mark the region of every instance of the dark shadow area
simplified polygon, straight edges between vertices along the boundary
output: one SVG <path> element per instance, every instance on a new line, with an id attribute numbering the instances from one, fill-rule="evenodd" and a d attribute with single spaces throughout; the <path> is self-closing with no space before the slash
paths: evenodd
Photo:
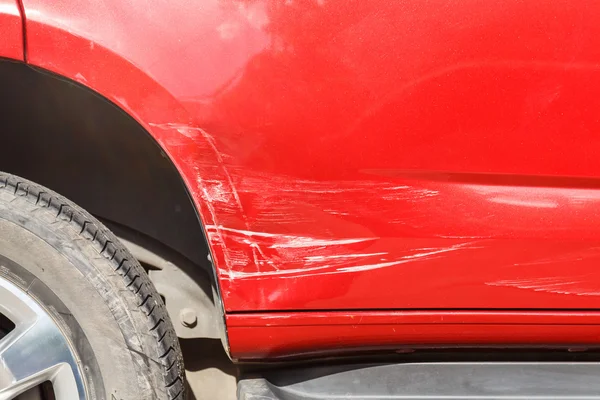
<path id="1" fill-rule="evenodd" d="M 196 264 L 201 264 L 208 252 L 195 209 L 176 169 L 149 134 L 134 120 L 106 99 L 75 83 L 19 63 L 0 60 L 0 98 L 3 154 L 0 158 L 0 169 L 26 178 L 41 184 L 69 198 L 93 214 L 107 220 L 113 221 L 154 238 L 182 254 Z"/>
<path id="2" fill-rule="evenodd" d="M 225 373 L 233 376 L 237 375 L 237 368 L 226 354 L 220 340 L 216 339 L 180 339 L 181 346 L 186 362 L 186 370 L 193 371 L 199 371 L 211 368 L 215 368 Z"/>
<path id="3" fill-rule="evenodd" d="M 236 391 L 236 384 L 238 373 L 237 367 L 232 362 L 226 355 L 220 340 L 212 339 L 180 339 L 182 350 L 184 356 L 188 383 L 187 400 L 203 400 L 207 399 L 234 400 Z"/>

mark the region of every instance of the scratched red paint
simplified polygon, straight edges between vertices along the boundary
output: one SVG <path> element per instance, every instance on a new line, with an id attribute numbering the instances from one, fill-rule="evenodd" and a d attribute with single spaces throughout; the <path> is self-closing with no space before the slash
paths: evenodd
<path id="1" fill-rule="evenodd" d="M 92 2 L 69 0 L 24 0 L 29 63 L 72 79 L 100 93 L 132 115 L 152 134 L 178 167 L 198 209 L 208 236 L 226 311 L 452 308 L 598 308 L 600 288 L 597 264 L 600 259 L 600 140 L 600 118 L 600 5 L 590 1 L 514 1 L 452 3 L 380 0 L 267 1 L 211 0 L 175 7 L 169 1 L 148 7 L 143 0 Z"/>

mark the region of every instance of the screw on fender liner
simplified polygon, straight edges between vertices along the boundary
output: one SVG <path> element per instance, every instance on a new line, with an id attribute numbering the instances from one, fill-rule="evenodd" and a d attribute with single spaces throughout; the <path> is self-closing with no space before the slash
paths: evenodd
<path id="1" fill-rule="evenodd" d="M 180 312 L 180 320 L 183 326 L 190 328 L 195 326 L 197 322 L 197 316 L 196 311 L 190 308 L 183 308 Z"/>

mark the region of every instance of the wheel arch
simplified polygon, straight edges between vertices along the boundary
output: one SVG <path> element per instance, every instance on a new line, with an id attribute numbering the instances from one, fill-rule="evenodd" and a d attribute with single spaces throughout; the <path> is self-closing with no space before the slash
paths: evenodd
<path id="1" fill-rule="evenodd" d="M 231 249 L 221 237 L 220 226 L 244 226 L 245 216 L 230 175 L 224 166 L 223 155 L 215 146 L 215 138 L 201 128 L 203 108 L 193 98 L 191 102 L 176 91 L 181 89 L 179 62 L 176 57 L 167 60 L 157 59 L 155 52 L 169 55 L 175 41 L 180 41 L 178 51 L 173 53 L 181 57 L 181 47 L 191 46 L 199 38 L 190 36 L 200 23 L 188 16 L 190 11 L 184 7 L 172 7 L 170 2 L 157 4 L 140 15 L 140 7 L 146 5 L 144 1 L 124 2 L 116 1 L 103 4 L 65 0 L 54 2 L 27 0 L 24 4 L 26 59 L 28 65 L 47 71 L 77 83 L 111 102 L 134 120 L 159 146 L 178 172 L 197 211 L 211 255 L 215 276 L 227 275 L 234 261 L 239 259 L 252 260 L 252 248 Z M 187 29 L 178 32 L 174 22 L 187 23 Z M 226 300 L 226 293 L 218 293 Z M 209 12 L 205 18 L 212 18 Z"/>
<path id="2" fill-rule="evenodd" d="M 232 143 L 239 135 L 234 126 L 225 126 L 214 118 L 214 106 L 209 100 L 212 94 L 226 89 L 223 78 L 239 72 L 235 66 L 262 49 L 266 39 L 262 26 L 246 23 L 250 15 L 235 8 L 222 10 L 221 2 L 210 2 L 203 8 L 182 5 L 174 8 L 171 2 L 158 2 L 149 7 L 143 0 L 95 2 L 23 0 L 23 15 L 25 26 L 25 58 L 28 65 L 45 70 L 79 84 L 111 102 L 134 120 L 156 142 L 178 171 L 197 211 L 211 255 L 213 272 L 218 279 L 218 294 L 227 310 L 234 292 L 232 286 L 236 278 L 232 272 L 247 268 L 260 270 L 253 247 L 227 233 L 226 229 L 249 230 L 247 217 L 236 188 L 249 171 L 242 168 L 234 170 L 240 161 L 228 155 Z M 243 30 L 238 39 L 225 43 L 216 28 L 230 17 L 241 23 Z M 234 157 L 247 157 L 245 153 L 239 153 Z M 218 74 L 226 66 L 226 74 Z M 209 57 L 214 50 L 215 60 Z"/>
<path id="3" fill-rule="evenodd" d="M 191 193 L 174 159 L 151 133 L 120 105 L 85 84 L 47 70 L 11 60 L 1 60 L 0 65 L 0 82 L 4 83 L 0 98 L 4 111 L 0 119 L 3 128 L 2 140 L 10 151 L 0 161 L 0 170 L 15 174 L 39 183 L 66 196 L 99 218 L 124 240 L 137 258 L 152 269 L 159 263 L 172 265 L 184 279 L 192 280 L 204 293 L 197 295 L 203 300 L 192 305 L 217 324 L 202 331 L 200 337 L 222 338 L 227 349 L 220 292 L 202 222 Z M 170 313 L 175 324 L 179 323 L 178 316 Z M 149 263 L 145 258 L 152 252 Z"/>

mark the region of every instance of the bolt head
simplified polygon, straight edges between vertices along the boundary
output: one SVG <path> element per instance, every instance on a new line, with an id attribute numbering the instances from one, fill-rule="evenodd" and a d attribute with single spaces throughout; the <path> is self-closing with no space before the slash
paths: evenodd
<path id="1" fill-rule="evenodd" d="M 183 326 L 188 327 L 190 328 L 195 326 L 197 323 L 197 316 L 196 311 L 190 308 L 185 308 L 180 311 L 180 320 Z"/>

